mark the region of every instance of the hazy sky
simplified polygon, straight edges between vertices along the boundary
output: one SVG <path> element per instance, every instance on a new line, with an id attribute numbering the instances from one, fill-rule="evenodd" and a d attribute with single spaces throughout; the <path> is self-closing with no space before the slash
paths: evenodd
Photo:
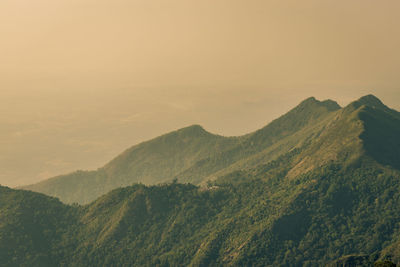
<path id="1" fill-rule="evenodd" d="M 0 183 L 12 186 L 28 183 L 80 168 L 87 169 L 99 167 L 129 146 L 177 128 L 196 123 L 215 133 L 226 135 L 240 135 L 261 127 L 291 108 L 303 99 L 312 96 L 322 99 L 331 98 L 343 105 L 365 94 L 373 93 L 394 109 L 400 110 L 400 0 L 275 0 L 164 0 L 0 0 Z"/>

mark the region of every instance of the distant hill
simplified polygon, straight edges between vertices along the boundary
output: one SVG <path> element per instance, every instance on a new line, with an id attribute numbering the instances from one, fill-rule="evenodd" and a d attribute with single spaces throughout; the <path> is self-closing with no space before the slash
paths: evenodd
<path id="1" fill-rule="evenodd" d="M 399 113 L 387 107 L 374 96 L 368 95 L 340 109 L 333 101 L 320 102 L 312 98 L 306 100 L 290 112 L 258 131 L 241 137 L 226 138 L 209 134 L 197 125 L 177 131 L 131 148 L 97 172 L 76 174 L 52 179 L 43 183 L 49 185 L 56 181 L 61 189 L 63 183 L 70 185 L 65 191 L 79 196 L 85 193 L 85 186 L 96 188 L 98 194 L 114 179 L 142 177 L 156 177 L 165 183 L 149 186 L 140 184 L 115 189 L 86 205 L 66 205 L 54 198 L 37 193 L 0 187 L 0 266 L 168 266 L 374 266 L 392 266 L 400 263 L 400 171 L 399 166 L 400 150 Z M 200 185 L 164 182 L 161 168 L 172 178 L 185 173 L 178 181 L 197 181 Z M 153 171 L 145 166 L 161 167 Z M 141 154 L 147 161 L 141 161 Z"/>
<path id="2" fill-rule="evenodd" d="M 341 108 L 337 103 L 329 100 L 321 102 L 312 97 L 304 101 L 291 111 L 256 132 L 240 137 L 225 137 L 212 134 L 204 130 L 201 126 L 195 125 L 170 133 L 132 147 L 103 167 L 95 171 L 79 171 L 49 179 L 33 185 L 22 187 L 24 189 L 40 192 L 57 197 L 67 203 L 87 203 L 115 188 L 130 185 L 134 183 L 155 184 L 170 181 L 177 179 L 181 182 L 200 184 L 237 169 L 247 168 L 270 161 L 298 146 L 302 146 L 304 142 L 307 142 L 322 129 L 324 121 Z"/>

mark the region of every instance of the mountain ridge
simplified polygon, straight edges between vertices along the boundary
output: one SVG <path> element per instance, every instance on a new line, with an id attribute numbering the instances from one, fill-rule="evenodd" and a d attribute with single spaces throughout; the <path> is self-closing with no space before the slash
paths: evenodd
<path id="1" fill-rule="evenodd" d="M 350 147 L 347 152 L 337 150 L 345 147 L 344 140 L 353 146 L 352 154 L 356 156 L 355 151 L 362 153 L 360 148 L 354 147 L 357 143 L 361 144 L 357 137 L 362 134 L 361 122 L 357 112 L 365 106 L 383 112 L 397 118 L 396 112 L 388 108 L 377 98 L 371 95 L 367 95 L 342 108 L 334 101 L 330 100 L 319 101 L 312 97 L 306 99 L 291 110 L 262 128 L 246 135 L 234 137 L 226 137 L 209 133 L 199 125 L 194 125 L 180 129 L 134 146 L 128 149 L 101 168 L 96 171 L 74 173 L 49 179 L 34 185 L 26 186 L 21 188 L 37 191 L 61 198 L 65 202 L 70 203 L 74 202 L 87 203 L 95 199 L 99 196 L 115 188 L 139 182 L 147 184 L 156 184 L 177 179 L 182 182 L 188 182 L 196 184 L 204 184 L 209 180 L 214 180 L 219 176 L 243 168 L 250 168 L 271 161 L 295 148 L 305 147 L 307 143 L 314 142 L 314 155 L 311 148 L 303 155 L 289 176 L 294 177 L 315 167 L 320 166 L 336 158 L 338 153 L 350 153 Z M 335 131 L 340 132 L 342 136 L 347 136 L 347 139 L 339 140 Z M 396 160 L 389 160 L 395 167 L 399 164 Z M 336 127 L 334 132 L 328 127 Z M 324 135 L 328 135 L 323 141 Z M 321 150 L 319 146 L 326 148 Z M 350 117 L 354 122 L 349 121 Z"/>

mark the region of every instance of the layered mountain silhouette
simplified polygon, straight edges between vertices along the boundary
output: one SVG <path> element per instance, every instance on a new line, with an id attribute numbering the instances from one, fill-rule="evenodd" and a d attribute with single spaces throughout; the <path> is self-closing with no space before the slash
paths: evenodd
<path id="1" fill-rule="evenodd" d="M 239 137 L 225 137 L 211 134 L 198 125 L 179 130 L 132 147 L 97 171 L 79 172 L 53 178 L 25 188 L 50 195 L 0 187 L 0 266 L 135 266 L 326 266 L 358 266 L 372 266 L 375 261 L 400 263 L 400 114 L 369 94 L 342 108 L 334 101 L 319 101 L 314 98 L 306 99 L 295 108 L 258 131 Z M 86 205 L 66 205 L 52 196 L 66 203 L 78 202 Z"/>
<path id="2" fill-rule="evenodd" d="M 75 202 L 82 203 L 87 203 L 114 188 L 130 185 L 134 183 L 155 184 L 170 181 L 176 178 L 181 182 L 187 182 L 198 184 L 213 178 L 222 173 L 229 172 L 234 169 L 253 166 L 261 162 L 270 161 L 307 141 L 320 129 L 315 126 L 341 107 L 332 101 L 319 102 L 314 98 L 308 98 L 288 113 L 256 132 L 240 137 L 225 137 L 212 134 L 204 130 L 201 126 L 195 125 L 170 133 L 132 147 L 103 167 L 94 172 L 79 171 L 74 173 L 53 178 L 24 188 L 58 197 L 63 201 L 69 203 Z"/>
<path id="3" fill-rule="evenodd" d="M 57 197 L 67 203 L 87 203 L 115 188 L 135 183 L 154 184 L 176 180 L 184 183 L 203 184 L 208 181 L 236 170 L 250 168 L 262 163 L 267 163 L 296 148 L 300 148 L 304 150 L 289 176 L 295 176 L 338 158 L 340 153 L 346 154 L 346 161 L 354 160 L 362 154 L 368 154 L 380 163 L 400 168 L 400 160 L 395 153 L 399 148 L 399 113 L 386 107 L 381 101 L 372 95 L 368 95 L 342 109 L 336 102 L 329 100 L 321 102 L 312 97 L 303 101 L 295 108 L 258 131 L 239 137 L 227 137 L 211 134 L 197 124 L 159 137 L 132 147 L 103 167 L 95 171 L 82 171 L 60 176 L 23 188 Z"/>

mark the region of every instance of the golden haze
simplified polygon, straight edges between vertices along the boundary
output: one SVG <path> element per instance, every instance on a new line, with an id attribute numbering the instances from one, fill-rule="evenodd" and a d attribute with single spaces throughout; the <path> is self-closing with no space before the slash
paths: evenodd
<path id="1" fill-rule="evenodd" d="M 1 0 L 0 5 L 0 146 L 0 185 L 21 185 L 80 168 L 86 169 L 99 167 L 127 147 L 165 132 L 194 123 L 202 124 L 209 131 L 226 135 L 239 135 L 257 129 L 311 95 L 321 99 L 332 98 L 344 104 L 364 94 L 374 93 L 392 108 L 400 109 L 400 16 L 400 2 L 396 0 L 335 0 L 274 1 L 268 0 L 223 0 L 217 1 L 167 0 L 58 0 Z"/>

